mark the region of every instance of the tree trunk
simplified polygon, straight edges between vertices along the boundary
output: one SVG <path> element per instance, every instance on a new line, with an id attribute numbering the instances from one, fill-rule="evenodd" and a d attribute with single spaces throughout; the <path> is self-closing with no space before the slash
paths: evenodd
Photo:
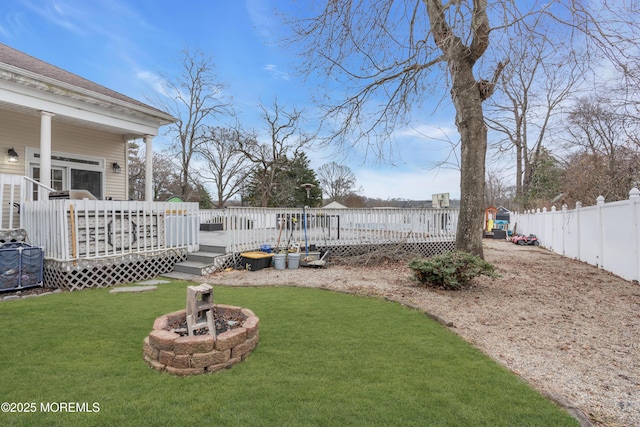
<path id="1" fill-rule="evenodd" d="M 472 71 L 472 66 L 464 59 L 460 61 L 449 61 L 452 80 L 452 87 L 451 94 L 456 110 L 456 124 L 461 137 L 461 202 L 455 249 L 483 257 L 482 239 L 483 233 L 485 172 L 485 159 L 487 147 L 487 129 L 484 121 L 481 95 Z"/>
<path id="2" fill-rule="evenodd" d="M 516 148 L 516 206 L 519 211 L 524 207 L 525 203 L 524 191 L 523 186 L 523 162 L 526 166 L 526 159 L 523 154 L 522 142 L 520 138 L 519 132 L 516 136 L 517 139 L 515 144 Z"/>

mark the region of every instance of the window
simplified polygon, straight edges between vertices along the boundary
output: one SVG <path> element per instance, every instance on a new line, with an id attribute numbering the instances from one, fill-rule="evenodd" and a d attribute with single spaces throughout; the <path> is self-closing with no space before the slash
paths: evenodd
<path id="1" fill-rule="evenodd" d="M 60 153 L 52 153 L 51 160 L 52 167 L 51 178 L 51 187 L 57 191 L 76 189 L 86 190 L 92 193 L 96 198 L 103 199 L 103 190 L 105 185 L 104 178 L 104 168 L 105 160 L 83 156 Z M 32 178 L 39 182 L 40 180 L 40 157 L 39 150 L 31 148 L 26 148 L 27 160 L 30 165 L 30 173 Z M 34 189 L 33 200 L 37 200 L 37 189 Z"/>
<path id="2" fill-rule="evenodd" d="M 75 169 L 71 169 L 71 182 L 70 189 L 82 189 L 87 190 L 99 199 L 102 199 L 102 173 L 97 171 L 91 171 Z"/>

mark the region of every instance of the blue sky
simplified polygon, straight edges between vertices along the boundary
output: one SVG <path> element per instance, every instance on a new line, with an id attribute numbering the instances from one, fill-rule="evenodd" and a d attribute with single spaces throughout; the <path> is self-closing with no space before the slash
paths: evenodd
<path id="1" fill-rule="evenodd" d="M 152 90 L 152 82 L 160 75 L 180 75 L 180 51 L 187 47 L 191 50 L 198 49 L 213 59 L 219 81 L 224 84 L 244 127 L 261 130 L 259 102 L 269 105 L 276 96 L 279 104 L 312 113 L 314 109 L 309 97 L 315 88 L 312 81 L 305 81 L 294 69 L 300 60 L 291 49 L 277 43 L 284 36 L 284 30 L 275 8 L 287 10 L 288 0 L 49 0 L 13 0 L 4 2 L 0 16 L 0 42 L 126 95 L 147 103 Z M 385 199 L 397 198 L 419 200 L 430 199 L 433 193 L 450 193 L 452 198 L 459 198 L 459 172 L 454 169 L 433 169 L 432 164 L 448 155 L 448 144 L 437 140 L 457 139 L 452 116 L 446 113 L 434 114 L 432 110 L 443 110 L 435 106 L 417 118 L 419 125 L 397 130 L 395 154 L 390 164 L 377 162 L 355 147 L 346 155 L 331 148 L 312 149 L 307 152 L 314 169 L 333 160 L 352 168 L 364 196 Z"/>

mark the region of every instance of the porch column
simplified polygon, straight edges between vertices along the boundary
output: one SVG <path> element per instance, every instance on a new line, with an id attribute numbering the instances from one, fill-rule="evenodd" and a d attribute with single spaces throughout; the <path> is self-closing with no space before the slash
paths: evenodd
<path id="1" fill-rule="evenodd" d="M 51 144 L 51 118 L 55 115 L 52 113 L 41 111 L 40 148 L 40 183 L 45 186 L 51 188 L 51 151 L 52 153 Z M 39 200 L 48 200 L 49 192 L 40 187 L 39 188 Z"/>
<path id="2" fill-rule="evenodd" d="M 145 173 L 145 201 L 153 201 L 153 166 L 152 162 L 153 156 L 153 150 L 152 143 L 153 135 L 145 135 L 144 139 L 145 143 L 146 150 Z"/>

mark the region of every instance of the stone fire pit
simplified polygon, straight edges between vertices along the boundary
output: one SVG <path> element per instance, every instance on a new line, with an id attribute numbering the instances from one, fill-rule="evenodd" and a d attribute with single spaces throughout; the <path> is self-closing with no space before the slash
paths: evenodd
<path id="1" fill-rule="evenodd" d="M 186 322 L 186 309 L 163 315 L 155 320 L 151 333 L 144 339 L 143 346 L 144 361 L 154 369 L 182 376 L 215 372 L 228 368 L 244 360 L 251 351 L 256 348 L 258 341 L 259 320 L 250 309 L 220 304 L 213 304 L 215 316 L 230 318 L 241 318 L 241 324 L 214 337 L 213 335 L 203 335 L 183 336 L 170 330 L 170 326 Z"/>

